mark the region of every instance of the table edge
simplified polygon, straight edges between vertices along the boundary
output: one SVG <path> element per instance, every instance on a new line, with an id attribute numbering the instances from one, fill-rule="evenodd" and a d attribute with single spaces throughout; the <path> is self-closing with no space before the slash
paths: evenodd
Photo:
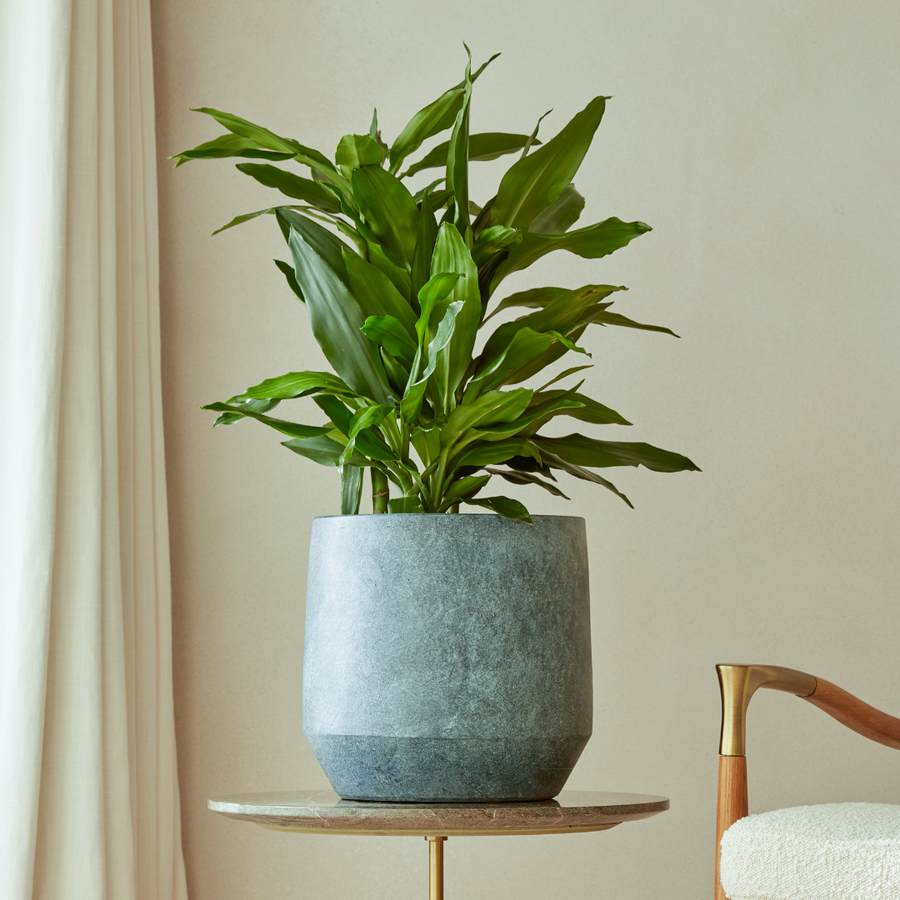
<path id="1" fill-rule="evenodd" d="M 439 811 L 444 804 L 399 804 L 388 806 L 346 807 L 343 815 L 329 806 L 322 812 L 313 807 L 289 806 L 252 802 L 252 798 L 263 798 L 265 794 L 249 794 L 208 800 L 207 805 L 210 810 L 230 818 L 259 825 L 271 830 L 308 833 L 354 834 L 376 836 L 463 836 L 553 834 L 599 831 L 627 822 L 648 818 L 670 809 L 670 800 L 663 796 L 627 794 L 621 796 L 642 797 L 644 801 L 618 805 L 612 803 L 600 806 L 546 807 L 527 806 L 528 809 L 546 810 L 546 815 L 537 815 L 532 822 L 524 825 L 516 820 L 516 804 L 445 804 L 451 821 L 443 825 L 438 821 L 422 823 L 414 822 L 417 812 Z M 476 810 L 480 807 L 502 810 L 504 814 L 473 821 L 470 825 L 452 824 L 452 810 L 457 809 Z M 412 821 L 406 821 L 406 812 Z M 630 807 L 626 812 L 621 806 Z"/>

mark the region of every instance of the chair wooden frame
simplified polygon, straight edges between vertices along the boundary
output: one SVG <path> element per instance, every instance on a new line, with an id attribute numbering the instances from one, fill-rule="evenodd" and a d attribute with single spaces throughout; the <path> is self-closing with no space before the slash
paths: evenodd
<path id="1" fill-rule="evenodd" d="M 721 665 L 716 666 L 722 698 L 722 721 L 719 756 L 715 882 L 715 900 L 728 900 L 721 885 L 719 870 L 722 834 L 734 823 L 748 814 L 746 751 L 746 715 L 749 702 L 756 690 L 764 687 L 794 694 L 818 707 L 849 728 L 874 741 L 900 750 L 900 720 L 876 709 L 840 688 L 824 680 L 793 669 L 762 665 Z"/>

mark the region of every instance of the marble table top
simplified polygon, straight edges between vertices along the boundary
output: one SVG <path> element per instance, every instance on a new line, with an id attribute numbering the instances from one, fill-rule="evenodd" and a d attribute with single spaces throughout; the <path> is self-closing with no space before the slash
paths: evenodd
<path id="1" fill-rule="evenodd" d="M 208 808 L 229 817 L 255 823 L 275 830 L 339 834 L 414 836 L 518 835 L 586 832 L 604 830 L 621 823 L 649 817 L 669 809 L 669 799 L 658 796 L 624 793 L 564 791 L 552 800 L 533 802 L 480 803 L 391 803 L 342 800 L 334 791 L 298 791 L 236 795 L 208 800 Z"/>

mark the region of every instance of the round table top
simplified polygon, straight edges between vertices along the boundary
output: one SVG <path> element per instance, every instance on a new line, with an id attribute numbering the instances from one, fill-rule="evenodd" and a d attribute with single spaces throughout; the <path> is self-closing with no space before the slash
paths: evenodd
<path id="1" fill-rule="evenodd" d="M 532 802 L 470 803 L 392 803 L 343 800 L 333 791 L 299 791 L 235 795 L 207 801 L 209 808 L 224 815 L 276 830 L 316 833 L 409 836 L 442 836 L 509 835 L 571 833 L 605 830 L 623 822 L 646 818 L 669 809 L 669 799 L 658 796 L 624 793 L 564 791 L 552 800 Z"/>

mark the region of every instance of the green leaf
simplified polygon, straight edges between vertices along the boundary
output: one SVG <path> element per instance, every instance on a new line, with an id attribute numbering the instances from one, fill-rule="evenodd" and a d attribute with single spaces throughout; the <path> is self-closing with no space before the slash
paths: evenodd
<path id="1" fill-rule="evenodd" d="M 501 133 L 480 133 L 469 136 L 469 161 L 489 161 L 522 149 L 528 140 L 528 135 Z M 450 142 L 446 141 L 436 146 L 421 160 L 411 165 L 400 177 L 408 177 L 428 168 L 446 167 Z"/>
<path id="2" fill-rule="evenodd" d="M 488 509 L 504 517 L 521 521 L 533 526 L 533 521 L 526 507 L 518 501 L 510 498 L 499 496 L 487 498 L 466 498 L 461 502 Z"/>
<path id="3" fill-rule="evenodd" d="M 513 335 L 525 327 L 537 332 L 558 332 L 565 336 L 571 328 L 613 293 L 625 289 L 621 287 L 606 285 L 587 285 L 579 288 L 558 293 L 542 308 L 537 311 L 501 325 L 495 330 L 486 343 L 480 359 L 485 363 L 496 357 L 511 341 Z M 565 343 L 564 339 L 557 335 L 561 342 Z"/>
<path id="4" fill-rule="evenodd" d="M 389 316 L 399 321 L 410 336 L 414 333 L 416 318 L 415 312 L 390 279 L 377 267 L 346 247 L 343 251 L 343 260 L 346 270 L 351 291 L 366 316 Z"/>
<path id="5" fill-rule="evenodd" d="M 445 179 L 441 177 L 418 191 L 414 195 L 414 199 L 417 205 L 420 205 L 424 198 L 433 194 L 438 185 L 442 184 Z"/>
<path id="6" fill-rule="evenodd" d="M 456 272 L 440 272 L 429 279 L 418 292 L 417 298 L 422 310 L 433 309 L 436 304 L 448 298 L 462 275 Z"/>
<path id="7" fill-rule="evenodd" d="M 507 250 L 521 242 L 523 234 L 515 229 L 504 226 L 491 226 L 482 230 L 475 242 L 472 253 L 476 265 L 481 266 L 490 258 L 502 251 Z"/>
<path id="8" fill-rule="evenodd" d="M 213 236 L 223 231 L 265 214 L 270 214 L 275 212 L 277 208 L 267 208 L 262 210 L 240 215 L 233 219 L 227 224 L 212 232 Z"/>
<path id="9" fill-rule="evenodd" d="M 374 405 L 365 407 L 354 414 L 350 424 L 348 436 L 351 440 L 358 437 L 364 431 L 378 425 L 383 421 L 385 417 L 393 411 L 393 407 L 389 406 Z"/>
<path id="10" fill-rule="evenodd" d="M 443 190 L 433 193 L 431 196 L 431 200 L 432 208 L 436 211 L 445 207 L 453 201 L 453 192 L 449 190 Z"/>
<path id="11" fill-rule="evenodd" d="M 516 331 L 508 345 L 483 367 L 476 371 L 476 376 L 470 381 L 464 400 L 469 398 L 469 391 L 478 392 L 501 386 L 511 380 L 522 380 L 513 378 L 513 374 L 524 365 L 542 354 L 558 341 L 554 336 L 525 327 Z M 484 354 L 478 359 L 485 359 Z"/>
<path id="12" fill-rule="evenodd" d="M 606 97 L 596 97 L 553 138 L 537 150 L 516 162 L 506 173 L 501 181 L 492 213 L 492 223 L 513 226 L 525 231 L 540 213 L 557 200 L 572 181 L 590 145 L 604 113 Z"/>
<path id="13" fill-rule="evenodd" d="M 253 413 L 266 413 L 279 404 L 281 400 L 270 398 L 239 400 L 240 412 L 225 412 L 218 416 L 212 427 L 216 427 L 220 425 L 230 425 L 243 420 L 246 416 L 248 410 Z"/>
<path id="14" fill-rule="evenodd" d="M 641 330 L 664 333 L 679 337 L 675 332 L 668 328 L 660 326 L 655 326 L 636 322 L 620 314 L 606 311 L 603 311 L 593 317 L 591 321 L 596 324 L 618 326 Z"/>
<path id="15" fill-rule="evenodd" d="M 589 357 L 593 356 L 588 351 L 576 344 L 565 335 L 557 331 L 549 330 L 546 333 L 554 337 L 567 349 L 571 351 L 580 353 Z"/>
<path id="16" fill-rule="evenodd" d="M 428 386 L 428 375 L 408 383 L 400 403 L 401 420 L 410 427 L 420 416 L 426 390 Z M 415 360 L 412 371 L 416 370 Z"/>
<path id="17" fill-rule="evenodd" d="M 573 350 L 584 355 L 591 356 L 587 351 L 574 343 L 579 340 L 590 323 L 590 319 L 576 324 L 568 330 L 566 336 L 554 331 L 546 332 L 559 340 L 542 354 L 528 362 L 514 373 L 515 377 L 508 379 L 506 383 L 513 383 L 523 381 L 543 371 L 546 367 L 560 359 L 566 352 Z"/>
<path id="18" fill-rule="evenodd" d="M 558 360 L 569 351 L 568 345 L 581 338 L 589 323 L 582 322 L 568 331 L 566 344 L 557 340 L 540 354 L 527 361 L 506 379 L 504 383 L 515 383 L 523 381 L 541 372 L 550 365 Z M 552 336 L 555 333 L 549 332 Z"/>
<path id="19" fill-rule="evenodd" d="M 316 393 L 324 393 L 340 395 L 352 395 L 351 391 L 341 379 L 329 372 L 305 371 L 288 373 L 278 377 L 267 379 L 257 385 L 250 387 L 241 394 L 229 399 L 229 404 L 251 399 L 272 399 L 283 400 L 307 396 Z"/>
<path id="20" fill-rule="evenodd" d="M 514 307 L 520 307 L 540 309 L 546 306 L 560 295 L 566 293 L 569 289 L 558 287 L 541 287 L 515 293 L 504 299 L 485 320 L 485 323 L 496 314 L 506 309 Z"/>
<path id="21" fill-rule="evenodd" d="M 380 404 L 389 405 L 392 399 L 392 393 L 376 347 L 362 333 L 365 317 L 357 302 L 328 260 L 335 257 L 325 249 L 325 255 L 319 255 L 316 244 L 327 247 L 327 242 L 312 229 L 319 227 L 309 223 L 300 231 L 296 224 L 292 224 L 289 241 L 298 282 L 306 299 L 312 331 L 323 352 L 336 373 L 355 392 Z M 345 267 L 341 258 L 339 271 Z M 323 234 L 330 234 L 319 228 Z"/>
<path id="22" fill-rule="evenodd" d="M 520 485 L 531 484 L 537 485 L 555 496 L 561 497 L 567 500 L 570 499 L 563 491 L 551 483 L 545 481 L 532 472 L 528 472 L 512 469 L 504 469 L 486 468 L 489 473 L 498 475 L 511 483 Z"/>
<path id="23" fill-rule="evenodd" d="M 560 373 L 539 388 L 538 392 L 543 391 L 547 388 L 556 383 L 571 375 L 589 368 L 593 368 L 592 364 L 583 365 L 569 368 Z"/>
<path id="24" fill-rule="evenodd" d="M 453 301 L 447 305 L 443 316 L 440 320 L 432 338 L 428 345 L 426 357 L 427 361 L 425 370 L 422 376 L 423 381 L 432 375 L 435 371 L 442 359 L 442 354 L 449 345 L 454 334 L 460 313 L 463 308 L 463 301 Z"/>
<path id="25" fill-rule="evenodd" d="M 548 253 L 557 250 L 567 250 L 582 258 L 594 259 L 603 257 L 626 245 L 635 238 L 651 230 L 649 226 L 641 222 L 625 223 L 613 217 L 597 224 L 560 235 L 543 235 L 527 233 L 520 244 L 511 251 L 509 256 L 499 268 L 492 281 L 492 291 L 509 273 L 526 268 Z"/>
<path id="26" fill-rule="evenodd" d="M 597 440 L 578 434 L 557 438 L 535 437 L 531 439 L 542 454 L 548 452 L 578 466 L 601 467 L 626 466 L 642 466 L 658 472 L 701 471 L 688 457 L 641 442 L 614 442 Z"/>
<path id="27" fill-rule="evenodd" d="M 410 365 L 399 360 L 390 354 L 382 345 L 380 349 L 381 358 L 388 376 L 389 384 L 397 397 L 402 397 L 408 382 Z"/>
<path id="28" fill-rule="evenodd" d="M 574 184 L 570 183 L 558 198 L 532 221 L 528 230 L 533 233 L 559 234 L 565 232 L 578 220 L 585 205 L 585 200 L 575 188 Z"/>
<path id="29" fill-rule="evenodd" d="M 529 407 L 520 414 L 506 422 L 479 426 L 476 434 L 479 438 L 487 440 L 500 440 L 518 434 L 528 435 L 533 434 L 555 413 L 571 408 L 576 408 L 581 406 L 580 402 L 572 399 L 567 395 L 573 392 L 566 392 L 561 396 Z"/>
<path id="30" fill-rule="evenodd" d="M 384 154 L 375 139 L 368 135 L 349 134 L 342 137 L 336 150 L 335 159 L 346 179 L 350 179 L 352 171 L 366 165 L 372 165 L 381 166 L 384 160 Z"/>
<path id="31" fill-rule="evenodd" d="M 416 113 L 397 138 L 390 149 L 390 172 L 397 173 L 404 159 L 421 145 L 423 141 L 451 127 L 454 123 L 463 101 L 464 90 L 461 85 L 447 91 L 436 100 Z"/>
<path id="32" fill-rule="evenodd" d="M 379 461 L 388 462 L 395 461 L 397 457 L 378 434 L 368 429 L 352 434 L 354 425 L 354 415 L 343 402 L 334 396 L 320 394 L 313 397 L 314 401 L 329 417 L 337 430 L 349 441 L 355 443 L 355 447 L 366 456 Z M 345 454 L 343 459 L 350 459 L 349 455 Z M 344 462 L 339 458 L 339 463 Z"/>
<path id="33" fill-rule="evenodd" d="M 496 199 L 496 195 L 493 195 L 482 207 L 480 212 L 477 216 L 472 225 L 473 235 L 476 240 L 483 230 L 490 226 L 490 216 L 491 210 Z"/>
<path id="34" fill-rule="evenodd" d="M 340 213 L 341 209 L 339 201 L 331 191 L 322 186 L 322 183 L 307 179 L 268 164 L 242 163 L 236 165 L 237 169 L 267 187 L 274 188 L 287 196 L 304 201 L 317 208 L 330 213 Z"/>
<path id="35" fill-rule="evenodd" d="M 430 190 L 426 190 L 421 199 L 419 213 L 417 221 L 417 235 L 416 244 L 411 271 L 411 296 L 415 297 L 430 277 L 431 261 L 438 230 L 431 203 Z"/>
<path id="36" fill-rule="evenodd" d="M 407 298 L 414 295 L 411 292 L 411 273 L 390 259 L 380 244 L 376 242 L 367 242 L 366 247 L 369 261 L 387 277 L 395 287 L 402 297 Z"/>
<path id="37" fill-rule="evenodd" d="M 371 231 L 394 260 L 407 268 L 411 267 L 415 249 L 419 211 L 411 195 L 403 183 L 380 167 L 369 165 L 353 171 L 351 181 L 354 196 Z"/>
<path id="38" fill-rule="evenodd" d="M 247 158 L 261 158 L 275 161 L 290 159 L 294 156 L 292 152 L 280 152 L 261 150 L 255 141 L 249 139 L 233 133 L 230 133 L 201 144 L 192 150 L 184 151 L 169 158 L 177 159 L 176 168 L 188 161 L 195 159 L 207 159 L 240 157 Z"/>
<path id="39" fill-rule="evenodd" d="M 587 365 L 581 366 L 574 366 L 570 369 L 566 369 L 557 375 L 554 375 L 547 383 L 540 386 L 535 393 L 546 390 L 550 385 L 569 377 L 577 372 L 582 372 L 586 369 L 591 369 L 594 367 L 592 363 L 588 363 Z M 583 383 L 580 381 L 579 385 Z"/>
<path id="40" fill-rule="evenodd" d="M 296 439 L 282 442 L 282 445 L 292 451 L 321 465 L 336 467 L 344 449 L 343 445 L 326 436 L 307 439 Z M 366 466 L 371 465 L 370 461 L 365 459 L 361 454 L 355 454 L 352 458 L 352 466 Z"/>
<path id="41" fill-rule="evenodd" d="M 325 173 L 318 169 L 312 169 L 311 174 L 313 179 L 323 183 L 324 185 L 329 186 L 339 194 L 341 193 L 337 183 L 331 175 Z"/>
<path id="42" fill-rule="evenodd" d="M 364 469 L 360 467 L 347 464 L 342 467 L 341 474 L 342 487 L 341 496 L 341 515 L 355 515 L 359 513 L 362 491 Z"/>
<path id="43" fill-rule="evenodd" d="M 468 446 L 460 456 L 456 463 L 457 468 L 468 466 L 483 467 L 483 466 L 500 464 L 514 457 L 526 455 L 530 452 L 529 442 L 522 438 L 516 437 L 504 441 L 492 442 L 475 442 Z"/>
<path id="44" fill-rule="evenodd" d="M 408 366 L 412 364 L 416 353 L 417 345 L 409 336 L 408 332 L 400 322 L 393 316 L 369 316 L 362 329 L 367 338 L 383 348 L 396 359 L 404 362 Z"/>
<path id="45" fill-rule="evenodd" d="M 350 438 L 344 447 L 340 457 L 339 457 L 337 465 L 340 470 L 342 470 L 344 466 L 356 453 L 356 438 Z"/>
<path id="46" fill-rule="evenodd" d="M 355 239 L 359 237 L 349 224 L 337 216 L 308 206 L 285 205 L 285 206 L 272 207 L 246 214 L 239 215 L 229 222 L 212 233 L 214 235 L 228 229 L 265 214 L 275 214 L 277 218 L 280 213 L 290 214 L 299 217 L 311 218 L 331 224 L 350 237 Z M 283 223 L 278 223 L 284 228 Z"/>
<path id="47" fill-rule="evenodd" d="M 580 404 L 576 407 L 561 407 L 545 412 L 547 419 L 560 414 L 593 424 L 615 424 L 628 426 L 632 424 L 614 410 L 580 393 L 562 390 L 536 392 L 532 401 L 537 401 L 536 409 L 546 410 L 547 406 L 562 398 L 568 398 Z"/>
<path id="48" fill-rule="evenodd" d="M 436 378 L 445 399 L 449 399 L 458 388 L 471 360 L 482 312 L 476 265 L 457 228 L 445 222 L 439 229 L 432 260 L 431 274 L 451 273 L 461 275 L 449 297 L 450 303 L 461 302 L 461 308 L 456 318 L 453 340 L 438 365 Z"/>
<path id="49" fill-rule="evenodd" d="M 609 481 L 596 473 L 568 461 L 547 450 L 541 450 L 540 454 L 545 465 L 558 469 L 576 477 L 604 487 L 622 499 L 633 510 L 633 505 L 626 495 L 621 492 Z"/>
<path id="50" fill-rule="evenodd" d="M 447 501 L 457 502 L 472 497 L 486 485 L 490 481 L 491 475 L 470 475 L 453 481 L 444 493 L 444 500 Z"/>
<path id="51" fill-rule="evenodd" d="M 431 427 L 412 427 L 411 432 L 411 441 L 422 462 L 427 466 L 437 459 L 441 451 L 440 435 L 441 431 L 438 426 Z"/>
<path id="52" fill-rule="evenodd" d="M 519 418 L 527 408 L 532 398 L 532 391 L 522 388 L 511 391 L 490 391 L 481 395 L 471 403 L 464 403 L 453 410 L 440 430 L 441 447 L 451 447 L 471 429 L 480 429 L 500 423 L 507 423 Z"/>
<path id="53" fill-rule="evenodd" d="M 270 417 L 255 411 L 246 405 L 231 405 L 221 402 L 217 402 L 200 407 L 204 409 L 252 418 L 288 436 L 298 438 L 305 438 L 321 436 L 328 433 L 328 428 L 308 426 Z"/>
<path id="54" fill-rule="evenodd" d="M 524 472 L 538 473 L 554 482 L 558 481 L 550 467 L 545 464 L 542 460 L 538 459 L 539 455 L 536 448 L 528 440 L 524 440 L 522 444 L 524 452 L 530 455 L 518 455 L 506 460 L 505 465 L 511 469 Z"/>
<path id="55" fill-rule="evenodd" d="M 286 240 L 290 245 L 291 229 L 296 230 L 302 237 L 305 244 L 309 245 L 313 253 L 341 279 L 345 286 L 349 287 L 349 281 L 343 259 L 343 252 L 348 248 L 346 244 L 333 234 L 303 214 L 290 208 L 281 207 L 275 209 L 275 214 Z M 304 285 L 302 273 L 295 264 L 295 275 L 302 290 Z"/>
<path id="56" fill-rule="evenodd" d="M 454 123 L 464 100 L 466 82 L 464 81 L 443 94 L 437 99 L 416 113 L 403 129 L 393 144 L 390 151 L 390 171 L 395 174 L 399 169 L 404 159 L 416 150 L 427 139 L 451 127 Z M 476 80 L 482 71 L 500 54 L 496 54 L 484 63 L 472 77 L 472 83 Z"/>
<path id="57" fill-rule="evenodd" d="M 230 131 L 252 141 L 261 148 L 290 154 L 301 163 L 317 169 L 327 174 L 339 176 L 333 165 L 321 152 L 304 146 L 292 139 L 283 138 L 264 128 L 232 114 L 209 108 L 199 108 L 191 110 L 209 115 Z"/>
<path id="58" fill-rule="evenodd" d="M 411 369 L 409 383 L 400 404 L 402 419 L 408 425 L 412 424 L 419 415 L 428 381 L 444 357 L 443 352 L 450 342 L 454 332 L 458 315 L 463 306 L 463 301 L 453 301 L 448 306 L 423 354 L 423 343 L 429 331 L 427 324 L 433 311 L 431 307 L 424 308 L 417 327 L 420 343 Z M 441 384 L 432 386 L 438 399 L 444 401 L 446 397 L 441 390 Z M 422 355 L 426 356 L 426 366 L 421 376 L 417 375 Z"/>
<path id="59" fill-rule="evenodd" d="M 465 237 L 469 224 L 468 171 L 468 151 L 470 107 L 472 91 L 471 68 L 471 55 L 467 46 L 468 61 L 465 72 L 463 102 L 455 121 L 448 148 L 446 175 L 447 188 L 453 192 L 455 209 L 455 223 L 461 236 Z"/>
<path id="60" fill-rule="evenodd" d="M 393 514 L 416 513 L 422 513 L 423 511 L 421 500 L 418 496 L 404 496 L 406 497 L 395 498 L 388 501 L 388 511 Z"/>
<path id="61" fill-rule="evenodd" d="M 525 158 L 533 145 L 542 143 L 537 139 L 541 123 L 553 110 L 552 108 L 539 117 L 531 134 L 524 145 L 520 159 Z"/>
<path id="62" fill-rule="evenodd" d="M 301 302 L 305 303 L 301 290 L 297 282 L 293 268 L 290 264 L 282 260 L 276 259 L 273 260 L 286 279 L 290 288 L 294 294 Z"/>
<path id="63" fill-rule="evenodd" d="M 368 429 L 359 433 L 356 437 L 350 440 L 355 441 L 357 449 L 367 457 L 380 462 L 387 462 L 396 463 L 398 459 L 397 455 L 378 437 L 374 431 Z"/>
<path id="64" fill-rule="evenodd" d="M 329 418 L 334 425 L 344 436 L 349 438 L 349 434 L 353 413 L 337 396 L 317 396 L 313 398 L 316 404 Z"/>
<path id="65" fill-rule="evenodd" d="M 382 152 L 382 165 L 389 152 L 389 149 L 381 137 L 381 132 L 378 126 L 377 109 L 374 109 L 369 131 L 369 135 L 376 143 Z"/>

